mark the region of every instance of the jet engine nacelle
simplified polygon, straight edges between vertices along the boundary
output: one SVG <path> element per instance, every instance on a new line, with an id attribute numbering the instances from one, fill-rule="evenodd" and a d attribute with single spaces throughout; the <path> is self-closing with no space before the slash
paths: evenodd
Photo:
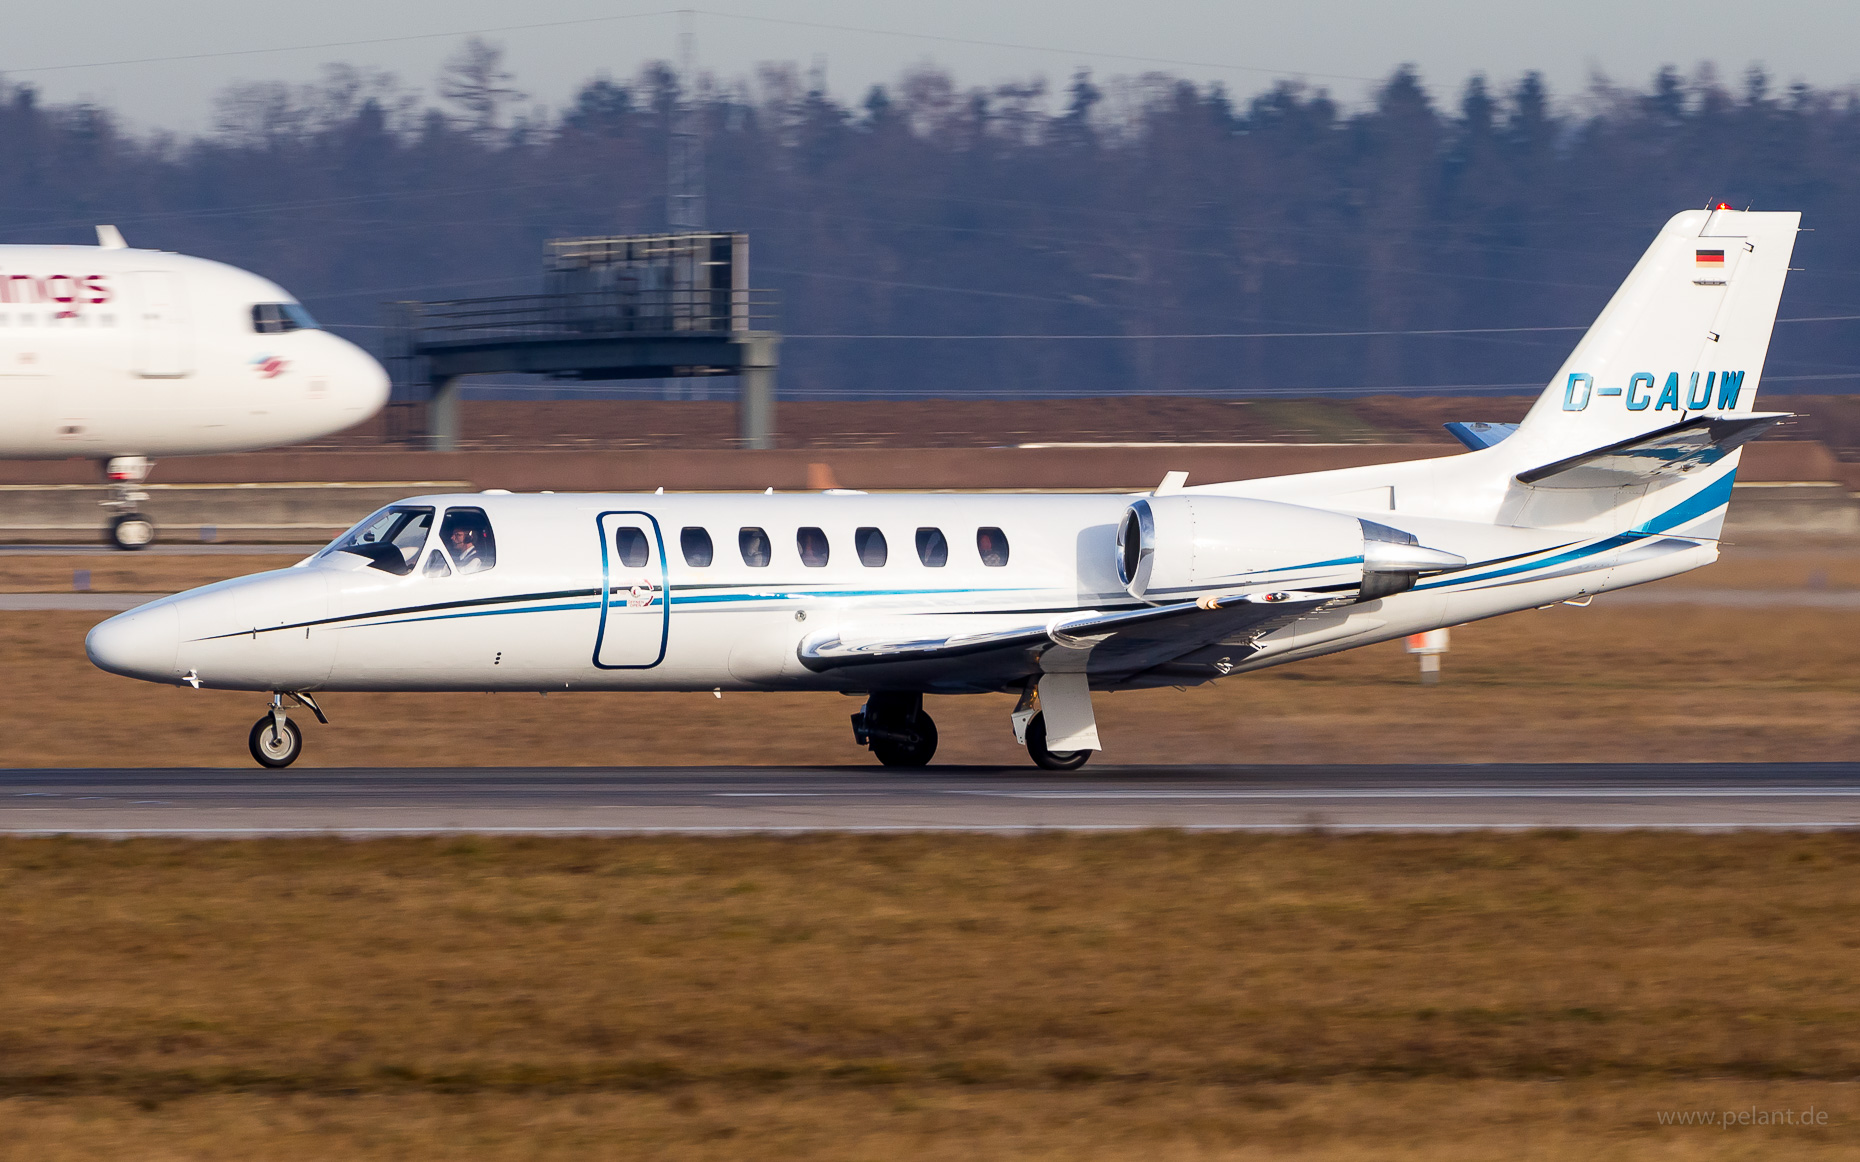
<path id="1" fill-rule="evenodd" d="M 1118 574 L 1132 596 L 1154 604 L 1193 599 L 1206 594 L 1262 588 L 1313 591 L 1356 591 L 1359 600 L 1369 600 L 1412 588 L 1420 574 L 1464 567 L 1464 557 L 1420 546 L 1412 535 L 1379 523 L 1331 511 L 1259 499 L 1194 495 L 1174 495 L 1137 500 L 1126 512 L 1118 531 Z"/>

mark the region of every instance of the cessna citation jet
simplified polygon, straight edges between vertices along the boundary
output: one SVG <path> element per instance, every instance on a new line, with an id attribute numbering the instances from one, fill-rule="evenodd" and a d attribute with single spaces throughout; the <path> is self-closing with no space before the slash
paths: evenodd
<path id="1" fill-rule="evenodd" d="M 141 549 L 154 539 L 154 524 L 136 508 L 154 456 L 254 450 L 311 439 L 366 421 L 387 401 L 388 379 L 378 362 L 357 347 L 322 330 L 290 294 L 265 279 L 220 263 L 171 253 L 128 248 L 114 226 L 99 226 L 97 247 L 0 245 L 0 459 L 90 459 L 98 462 L 110 487 L 108 538 L 123 549 Z"/>
<path id="2" fill-rule="evenodd" d="M 921 766 L 938 745 L 924 694 L 1018 693 L 1011 728 L 1042 768 L 1076 769 L 1099 747 L 1092 692 L 1195 684 L 1490 616 L 1594 596 L 1713 562 L 1742 444 L 1786 417 L 1752 411 L 1800 215 L 1718 210 L 1683 212 L 1669 221 L 1521 424 L 1452 425 L 1471 449 L 1458 456 L 1190 487 L 1178 472 L 1144 495 L 479 494 L 420 496 L 381 510 L 299 565 L 188 591 L 110 618 L 88 635 L 88 657 L 103 669 L 152 682 L 272 694 L 248 741 L 258 763 L 281 768 L 299 756 L 303 736 L 286 709 L 299 704 L 327 722 L 316 700 L 323 691 L 814 690 L 864 695 L 853 736 L 887 765 Z"/>

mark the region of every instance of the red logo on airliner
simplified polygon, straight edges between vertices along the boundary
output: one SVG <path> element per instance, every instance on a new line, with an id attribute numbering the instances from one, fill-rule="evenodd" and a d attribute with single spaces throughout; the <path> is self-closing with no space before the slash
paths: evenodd
<path id="1" fill-rule="evenodd" d="M 254 359 L 253 363 L 256 370 L 265 378 L 270 379 L 275 378 L 283 372 L 288 364 L 286 360 L 273 356 L 262 356 Z"/>

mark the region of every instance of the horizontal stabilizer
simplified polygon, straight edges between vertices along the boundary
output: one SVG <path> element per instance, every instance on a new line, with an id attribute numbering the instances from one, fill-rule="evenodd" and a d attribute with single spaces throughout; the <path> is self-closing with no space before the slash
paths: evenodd
<path id="1" fill-rule="evenodd" d="M 1450 422 L 1443 425 L 1447 431 L 1468 448 L 1476 451 L 1495 446 L 1516 432 L 1520 425 L 1513 423 L 1475 421 L 1471 422 Z"/>
<path id="2" fill-rule="evenodd" d="M 1609 488 L 1682 475 L 1717 462 L 1730 452 L 1789 418 L 1792 413 L 1759 413 L 1740 416 L 1701 416 L 1516 474 L 1521 484 L 1557 489 Z"/>

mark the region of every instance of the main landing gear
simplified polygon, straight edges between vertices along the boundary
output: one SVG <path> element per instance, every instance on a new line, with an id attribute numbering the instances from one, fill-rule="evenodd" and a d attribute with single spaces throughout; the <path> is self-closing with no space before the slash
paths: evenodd
<path id="1" fill-rule="evenodd" d="M 1042 769 L 1058 771 L 1077 770 L 1088 762 L 1098 742 L 1086 677 L 1083 673 L 1044 674 L 1038 681 L 1026 684 L 1011 717 L 1016 739 L 1025 745 L 1034 763 Z M 1043 701 L 1050 699 L 1063 724 L 1069 715 L 1070 726 L 1061 725 L 1062 732 L 1069 731 L 1068 741 L 1089 743 L 1078 749 L 1055 750 L 1048 747 L 1048 718 Z"/>
<path id="2" fill-rule="evenodd" d="M 921 767 L 928 764 L 935 752 L 938 740 L 935 723 L 923 709 L 921 692 L 871 692 L 861 710 L 851 716 L 855 739 L 860 746 L 868 746 L 884 766 Z"/>
<path id="3" fill-rule="evenodd" d="M 327 725 L 328 718 L 310 695 L 297 692 L 284 691 L 274 693 L 269 711 L 253 724 L 248 740 L 250 752 L 256 761 L 264 767 L 277 769 L 289 766 L 300 756 L 303 746 L 302 730 L 285 713 L 284 700 L 287 696 L 299 705 L 309 709 L 320 723 Z"/>
<path id="4" fill-rule="evenodd" d="M 115 514 L 105 528 L 105 540 L 120 549 L 131 551 L 143 549 L 155 540 L 155 526 L 150 518 L 135 510 L 136 505 L 149 499 L 148 493 L 141 488 L 154 464 L 144 456 L 116 456 L 104 463 L 104 475 L 110 490 L 110 497 L 102 502 L 102 507 Z"/>
<path id="5" fill-rule="evenodd" d="M 1088 762 L 1093 752 L 1089 749 L 1066 751 L 1052 751 L 1047 746 L 1047 734 L 1044 714 L 1036 712 L 1027 723 L 1024 741 L 1030 756 L 1036 765 L 1047 770 L 1066 771 L 1079 769 Z"/>

